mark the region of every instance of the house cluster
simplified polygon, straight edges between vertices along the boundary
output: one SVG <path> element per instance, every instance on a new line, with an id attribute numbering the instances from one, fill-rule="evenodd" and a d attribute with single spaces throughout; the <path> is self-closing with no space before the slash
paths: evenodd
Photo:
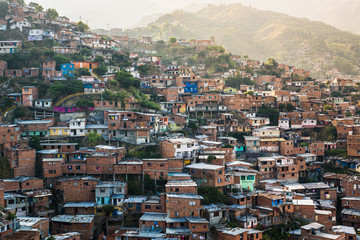
<path id="1" fill-rule="evenodd" d="M 94 33 L 78 31 L 77 26 L 66 17 L 50 19 L 46 12 L 36 11 L 34 7 L 23 6 L 12 0 L 8 15 L 0 23 L 0 31 L 18 30 L 27 35 L 27 41 L 0 41 L 0 54 L 12 54 L 22 50 L 29 41 L 53 40 L 59 44 L 51 49 L 58 55 L 75 54 L 89 48 L 91 54 L 83 61 L 56 62 L 50 59 L 33 68 L 9 69 L 6 61 L 0 61 L 0 77 L 21 79 L 21 91 L 4 94 L 15 103 L 13 109 L 22 105 L 31 113 L 15 116 L 13 121 L 6 122 L 8 110 L 1 116 L 0 133 L 0 164 L 9 169 L 9 177 L 0 180 L 0 239 L 45 239 L 50 236 L 61 240 L 114 239 L 118 240 L 161 239 L 201 240 L 210 239 L 263 240 L 271 227 L 297 226 L 286 232 L 290 239 L 323 240 L 355 240 L 360 229 L 360 130 L 359 103 L 357 99 L 358 79 L 340 78 L 325 81 L 312 79 L 309 71 L 285 64 L 265 63 L 215 50 L 215 37 L 205 40 L 180 40 L 162 43 L 182 47 L 191 47 L 198 54 L 206 50 L 215 59 L 228 56 L 236 65 L 236 69 L 229 69 L 229 64 L 220 64 L 218 69 L 228 69 L 217 73 L 203 62 L 193 67 L 188 59 L 163 66 L 163 59 L 150 46 L 160 43 L 149 37 L 103 36 Z M 111 84 L 121 66 L 110 66 L 114 52 L 122 55 L 125 48 L 131 49 L 128 57 L 131 67 L 121 67 L 140 82 L 139 97 L 134 97 L 139 89 L 122 88 L 111 99 Z M 53 99 L 41 98 L 42 86 L 29 80 L 44 79 L 43 85 L 74 78 L 82 81 L 84 92 L 69 95 L 57 102 Z M 103 57 L 107 70 L 106 75 L 99 77 L 94 72 L 102 63 L 94 60 L 99 55 Z M 92 104 L 88 107 L 73 105 L 75 101 L 81 99 L 85 94 Z M 147 74 L 140 73 L 147 65 L 157 70 Z M 158 105 L 157 111 L 148 107 L 151 103 Z M 126 81 L 122 79 L 113 84 L 121 85 Z M 84 68 L 88 74 L 79 74 Z"/>

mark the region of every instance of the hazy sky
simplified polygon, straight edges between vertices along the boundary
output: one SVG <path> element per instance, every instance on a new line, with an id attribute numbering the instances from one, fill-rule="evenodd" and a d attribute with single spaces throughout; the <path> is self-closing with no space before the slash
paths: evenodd
<path id="1" fill-rule="evenodd" d="M 214 0 L 134 0 L 56 0 L 26 0 L 27 4 L 32 1 L 36 2 L 43 6 L 45 9 L 49 8 L 53 8 L 57 9 L 60 15 L 68 16 L 73 21 L 79 21 L 81 16 L 83 20 L 87 21 L 91 28 L 107 28 L 108 23 L 112 29 L 116 27 L 125 28 L 136 24 L 142 17 L 158 13 L 166 13 L 188 5 L 192 3 L 203 4 L 214 2 Z M 234 3 L 235 0 L 229 1 Z"/>
<path id="2" fill-rule="evenodd" d="M 27 3 L 33 1 L 42 5 L 45 9 L 49 8 L 53 8 L 57 9 L 60 15 L 68 16 L 73 21 L 79 21 L 80 17 L 85 22 L 87 22 L 92 29 L 99 28 L 108 29 L 108 23 L 110 28 L 128 28 L 136 24 L 145 16 L 156 14 L 162 14 L 169 13 L 177 9 L 185 8 L 188 11 L 194 9 L 198 10 L 210 3 L 226 3 L 239 2 L 245 5 L 254 7 L 265 10 L 272 10 L 278 12 L 282 12 L 297 17 L 303 17 L 315 20 L 319 20 L 337 26 L 339 18 L 332 19 L 334 14 L 339 15 L 343 14 L 346 18 L 349 8 L 345 9 L 344 13 L 337 11 L 337 4 L 346 4 L 354 7 L 353 11 L 356 11 L 355 15 L 360 14 L 360 0 L 99 0 L 26 0 Z M 324 17 L 322 13 L 329 8 L 335 8 Z M 343 30 L 352 30 L 346 28 Z M 338 6 L 342 9 L 344 7 Z"/>

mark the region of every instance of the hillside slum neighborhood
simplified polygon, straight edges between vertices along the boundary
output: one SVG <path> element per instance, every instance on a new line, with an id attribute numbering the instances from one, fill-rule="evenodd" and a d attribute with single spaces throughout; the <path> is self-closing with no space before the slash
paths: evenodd
<path id="1" fill-rule="evenodd" d="M 94 33 L 80 31 L 77 24 L 62 16 L 53 19 L 46 11 L 36 11 L 34 7 L 9 1 L 9 13 L 0 23 L 0 32 L 5 33 L 11 31 L 20 32 L 25 39 L 0 41 L 0 58 L 22 52 L 28 45 L 51 41 L 57 44 L 51 48 L 54 55 L 71 56 L 86 48 L 90 53 L 85 59 L 63 63 L 51 57 L 46 58 L 40 66 L 13 68 L 10 62 L 0 59 L 1 98 L 11 102 L 1 110 L 0 141 L 1 169 L 8 168 L 11 177 L 0 180 L 0 239 L 48 239 L 63 240 L 112 239 L 116 240 L 171 239 L 189 240 L 193 239 L 260 240 L 275 227 L 282 228 L 288 239 L 351 240 L 359 239 L 360 223 L 360 130 L 359 103 L 360 79 L 340 75 L 326 79 L 313 79 L 310 72 L 287 64 L 279 64 L 272 59 L 267 62 L 253 60 L 246 56 L 231 55 L 211 37 L 207 40 L 182 39 L 166 42 L 147 37 L 133 38 L 125 35 L 105 37 Z M 153 47 L 159 44 L 192 49 L 197 56 L 206 51 L 214 60 L 227 56 L 235 68 L 223 63 L 215 73 L 208 63 L 192 64 L 189 56 L 168 65 Z M 108 97 L 114 93 L 110 84 L 117 81 L 119 71 L 126 72 L 139 83 L 138 91 L 123 97 Z M 55 98 L 42 98 L 44 84 L 50 88 L 72 78 L 81 83 L 83 91 Z M 112 66 L 114 56 L 127 55 L 130 66 Z M 107 66 L 104 75 L 95 73 L 101 64 Z M 145 73 L 139 71 L 145 65 L 156 71 Z M 81 107 L 75 103 L 86 98 L 90 103 Z M 15 114 L 19 108 L 28 111 L 24 117 Z M 241 79 L 238 85 L 229 85 L 230 79 Z"/>

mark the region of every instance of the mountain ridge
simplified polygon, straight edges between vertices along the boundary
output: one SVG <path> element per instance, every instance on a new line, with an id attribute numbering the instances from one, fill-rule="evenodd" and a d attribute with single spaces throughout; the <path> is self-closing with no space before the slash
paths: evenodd
<path id="1" fill-rule="evenodd" d="M 329 70 L 334 67 L 345 66 L 345 74 L 357 75 L 360 53 L 360 36 L 347 32 L 341 31 L 336 28 L 317 21 L 313 21 L 303 18 L 297 18 L 284 14 L 247 7 L 237 3 L 228 5 L 210 5 L 195 13 L 179 11 L 164 15 L 144 28 L 128 30 L 127 34 L 134 36 L 144 35 L 165 40 L 171 37 L 190 39 L 207 39 L 211 36 L 215 36 L 217 43 L 222 45 L 235 54 L 241 54 L 264 60 L 270 57 L 274 57 L 282 61 L 300 66 L 324 74 L 323 70 Z"/>

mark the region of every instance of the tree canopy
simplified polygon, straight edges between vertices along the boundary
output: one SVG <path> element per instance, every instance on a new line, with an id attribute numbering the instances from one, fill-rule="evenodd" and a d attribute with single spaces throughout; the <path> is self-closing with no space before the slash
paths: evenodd
<path id="1" fill-rule="evenodd" d="M 50 18 L 48 19 L 55 20 L 57 19 L 59 15 L 56 9 L 54 9 L 49 8 L 46 12 L 48 17 Z"/>
<path id="2" fill-rule="evenodd" d="M 94 70 L 95 73 L 100 76 L 103 75 L 105 75 L 106 74 L 108 70 L 107 66 L 103 63 L 101 64 L 96 68 Z"/>
<path id="3" fill-rule="evenodd" d="M 80 20 L 77 24 L 77 27 L 80 32 L 87 32 L 90 28 L 89 26 L 81 21 Z"/>
<path id="4" fill-rule="evenodd" d="M 72 80 L 68 81 L 58 81 L 48 89 L 48 93 L 52 95 L 54 98 L 58 98 L 69 95 L 84 91 L 83 84 L 81 81 L 77 80 Z"/>
<path id="5" fill-rule="evenodd" d="M 139 88 L 140 86 L 140 80 L 133 77 L 129 72 L 124 71 L 120 71 L 116 73 L 116 81 L 122 86 L 120 87 L 126 88 L 126 89 L 130 87 Z"/>
<path id="6" fill-rule="evenodd" d="M 8 3 L 5 1 L 1 1 L 0 4 L 0 18 L 5 18 L 5 17 L 8 13 L 9 7 Z"/>
<path id="7" fill-rule="evenodd" d="M 101 135 L 95 132 L 90 132 L 88 135 L 89 145 L 92 147 L 94 147 L 100 144 L 101 142 Z"/>
<path id="8" fill-rule="evenodd" d="M 172 36 L 169 40 L 171 44 L 172 43 L 173 44 L 177 42 L 177 38 L 173 37 Z"/>

